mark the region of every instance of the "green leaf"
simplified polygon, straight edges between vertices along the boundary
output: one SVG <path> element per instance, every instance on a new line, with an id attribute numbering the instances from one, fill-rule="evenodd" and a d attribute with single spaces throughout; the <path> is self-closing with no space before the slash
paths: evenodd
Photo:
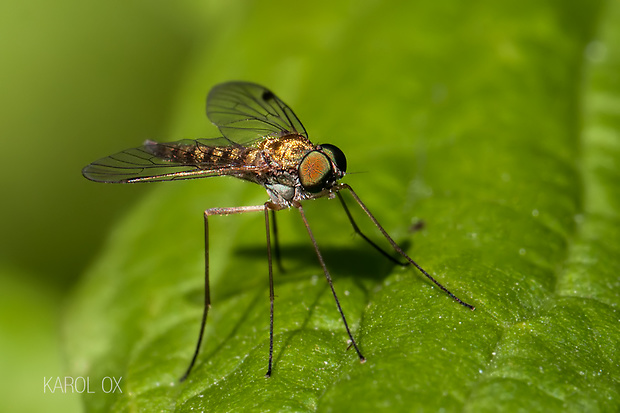
<path id="1" fill-rule="evenodd" d="M 616 3 L 483 1 L 417 5 L 413 3 L 300 6 L 304 11 L 231 3 L 231 8 L 249 7 L 247 14 L 210 9 L 206 18 L 210 33 L 221 33 L 202 53 L 209 59 L 189 73 L 180 109 L 208 91 L 205 82 L 242 78 L 266 84 L 295 110 L 316 143 L 331 142 L 345 150 L 352 173 L 345 178 L 386 228 L 417 262 L 460 298 L 477 306 L 473 313 L 453 301 L 414 269 L 395 267 L 355 236 L 337 202 L 323 199 L 303 205 L 331 272 L 344 311 L 367 362 L 362 365 L 348 345 L 346 332 L 296 210 L 278 213 L 285 273 L 276 271 L 274 375 L 265 379 L 269 341 L 269 300 L 263 217 L 260 213 L 213 218 L 210 222 L 211 286 L 212 307 L 198 364 L 187 382 L 178 382 L 192 355 L 201 317 L 203 290 L 203 212 L 204 208 L 262 204 L 267 197 L 260 188 L 228 178 L 160 185 L 112 231 L 106 247 L 73 298 L 67 323 L 67 346 L 74 372 L 100 384 L 105 377 L 121 378 L 122 393 L 84 394 L 87 410 L 138 411 L 379 411 L 616 411 L 620 408 L 619 323 L 619 246 L 620 85 L 616 82 L 620 59 L 620 8 Z M 366 233 L 388 247 L 358 209 L 354 215 Z M 179 116 L 178 131 L 189 128 L 188 113 Z M 421 219 L 427 226 L 412 234 L 410 227 Z"/>

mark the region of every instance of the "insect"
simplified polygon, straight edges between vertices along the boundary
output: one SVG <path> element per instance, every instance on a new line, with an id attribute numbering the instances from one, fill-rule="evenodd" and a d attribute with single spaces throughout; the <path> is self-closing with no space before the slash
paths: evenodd
<path id="1" fill-rule="evenodd" d="M 389 235 L 349 185 L 338 181 L 346 175 L 347 162 L 344 153 L 337 147 L 331 144 L 316 145 L 311 142 L 303 125 L 290 108 L 272 92 L 263 86 L 246 82 L 230 82 L 216 85 L 208 94 L 206 109 L 208 118 L 218 127 L 223 137 L 211 139 L 184 140 L 168 143 L 159 143 L 148 140 L 140 147 L 126 150 L 91 163 L 82 170 L 83 176 L 92 181 L 108 183 L 131 183 L 180 180 L 216 176 L 231 176 L 263 185 L 270 199 L 262 205 L 213 208 L 204 211 L 205 239 L 205 285 L 204 306 L 199 336 L 191 362 L 180 380 L 184 381 L 191 373 L 199 354 L 211 301 L 209 290 L 209 216 L 264 212 L 269 280 L 270 309 L 269 352 L 266 378 L 272 375 L 273 355 L 274 295 L 271 234 L 273 228 L 276 259 L 279 255 L 275 217 L 275 211 L 293 207 L 299 211 L 321 267 L 330 288 L 350 341 L 361 362 L 365 360 L 351 332 L 334 288 L 332 280 L 302 207 L 302 201 L 324 197 L 331 199 L 338 198 L 355 232 L 379 252 L 398 264 L 414 266 L 431 281 L 458 303 L 472 310 L 473 306 L 464 302 L 442 285 L 407 255 Z M 342 190 L 348 192 L 397 253 L 405 259 L 405 264 L 398 261 L 363 234 L 355 222 L 341 194 Z"/>

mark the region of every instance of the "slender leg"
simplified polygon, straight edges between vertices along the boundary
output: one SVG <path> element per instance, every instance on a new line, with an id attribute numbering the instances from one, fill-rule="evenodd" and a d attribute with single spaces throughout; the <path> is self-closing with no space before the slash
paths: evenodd
<path id="1" fill-rule="evenodd" d="M 331 290 L 345 327 L 351 341 L 352 346 L 354 347 L 359 357 L 361 363 L 365 363 L 366 359 L 361 353 L 353 337 L 338 299 L 333 284 L 332 279 L 329 273 L 323 258 L 318 247 L 318 245 L 312 232 L 302 207 L 300 203 L 295 203 L 294 206 L 298 208 L 299 211 L 312 243 L 319 261 Z"/>
<path id="2" fill-rule="evenodd" d="M 387 258 L 393 262 L 397 264 L 402 266 L 406 266 L 410 264 L 409 262 L 402 262 L 393 257 L 375 243 L 364 234 L 361 231 L 355 222 L 341 194 L 337 191 L 337 195 L 354 230 L 354 232 L 361 236 L 362 238 L 379 252 Z"/>
<path id="3" fill-rule="evenodd" d="M 209 309 L 211 305 L 209 285 L 209 238 L 208 217 L 214 215 L 225 215 L 264 211 L 267 215 L 267 209 L 272 207 L 271 202 L 264 205 L 223 208 L 215 208 L 209 209 L 204 212 L 205 233 L 205 290 L 204 305 L 201 326 L 197 343 L 191 362 L 180 380 L 182 382 L 187 379 L 191 371 L 194 366 L 198 356 L 203 338 Z M 273 290 L 271 276 L 271 260 L 269 261 L 270 271 L 270 278 L 272 302 L 273 309 Z M 270 258 L 270 250 L 269 255 Z"/>
<path id="4" fill-rule="evenodd" d="M 274 316 L 274 293 L 273 272 L 271 248 L 269 214 L 269 203 L 266 203 L 264 211 L 266 230 L 266 238 L 268 262 L 269 281 L 270 303 L 270 343 L 269 350 L 268 369 L 264 377 L 270 378 L 272 372 L 273 354 L 273 338 Z M 276 234 L 275 221 L 275 213 L 273 209 L 271 209 L 272 217 L 274 224 L 274 239 Z M 278 250 L 277 237 L 276 240 L 276 254 L 278 254 Z"/>
<path id="5" fill-rule="evenodd" d="M 371 220 L 395 250 L 397 252 L 413 265 L 430 280 L 454 300 L 460 304 L 474 311 L 475 307 L 463 301 L 456 296 L 429 274 L 406 254 L 390 236 L 380 224 L 361 200 L 349 185 L 342 183 L 336 188 L 338 190 L 347 189 L 364 212 L 368 215 Z"/>
<path id="6" fill-rule="evenodd" d="M 280 272 L 285 272 L 282 264 L 280 247 L 278 233 L 278 229 L 276 221 L 276 217 L 275 210 L 271 208 L 271 220 L 273 224 L 273 231 L 274 249 L 274 253 L 277 267 Z"/>

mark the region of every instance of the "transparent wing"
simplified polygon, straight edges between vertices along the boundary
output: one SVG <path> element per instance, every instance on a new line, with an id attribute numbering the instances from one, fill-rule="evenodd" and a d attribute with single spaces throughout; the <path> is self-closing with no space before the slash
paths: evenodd
<path id="1" fill-rule="evenodd" d="M 219 129 L 226 138 L 241 144 L 248 144 L 269 135 L 274 136 L 281 136 L 293 133 L 302 135 L 308 139 L 306 130 L 293 111 L 270 90 L 257 84 L 246 82 L 230 82 L 217 85 L 210 92 L 207 98 L 207 116 Z"/>
<path id="2" fill-rule="evenodd" d="M 185 140 L 167 143 L 159 143 L 147 140 L 141 147 L 129 149 L 101 159 L 90 164 L 81 171 L 84 177 L 93 181 L 111 183 L 125 183 L 180 180 L 214 176 L 229 175 L 245 178 L 259 171 L 260 166 L 244 164 L 245 156 L 251 149 L 240 146 L 225 138 Z"/>

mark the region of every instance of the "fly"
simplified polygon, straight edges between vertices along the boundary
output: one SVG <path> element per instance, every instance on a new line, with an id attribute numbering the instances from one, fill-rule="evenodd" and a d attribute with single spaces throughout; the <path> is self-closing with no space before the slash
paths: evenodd
<path id="1" fill-rule="evenodd" d="M 472 310 L 473 306 L 459 299 L 408 256 L 388 234 L 349 185 L 338 181 L 346 175 L 347 162 L 344 153 L 333 144 L 316 145 L 311 142 L 303 125 L 291 109 L 272 92 L 263 86 L 246 82 L 230 82 L 217 85 L 208 93 L 206 109 L 208 118 L 219 128 L 222 138 L 186 140 L 168 143 L 159 143 L 148 140 L 140 147 L 126 150 L 91 163 L 81 171 L 88 180 L 107 183 L 127 183 L 169 181 L 218 176 L 232 176 L 262 185 L 269 195 L 269 200 L 261 205 L 215 208 L 204 211 L 205 238 L 205 286 L 204 307 L 199 335 L 192 360 L 180 380 L 184 381 L 190 374 L 199 354 L 211 301 L 209 290 L 209 237 L 208 220 L 210 216 L 263 212 L 265 218 L 270 300 L 270 340 L 267 377 L 271 377 L 273 360 L 274 293 L 271 238 L 271 224 L 274 228 L 275 256 L 279 257 L 275 216 L 275 211 L 295 207 L 299 212 L 331 291 L 351 343 L 361 362 L 365 360 L 351 332 L 334 288 L 332 280 L 302 207 L 302 201 L 326 197 L 330 199 L 338 198 L 355 232 L 379 252 L 398 264 L 414 266 L 431 281 L 458 303 Z M 405 259 L 405 263 L 399 262 L 362 233 L 353 218 L 341 194 L 344 189 L 349 193 L 397 253 Z"/>

